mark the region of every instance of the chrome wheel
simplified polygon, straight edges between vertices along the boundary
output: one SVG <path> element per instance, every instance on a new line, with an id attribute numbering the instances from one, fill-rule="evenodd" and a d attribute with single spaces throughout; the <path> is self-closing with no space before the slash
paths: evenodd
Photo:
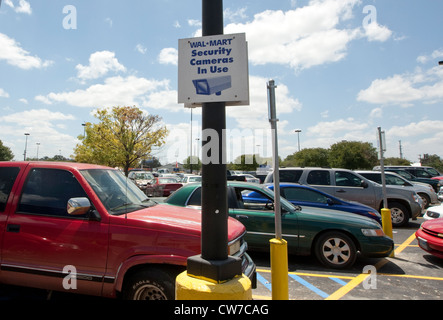
<path id="1" fill-rule="evenodd" d="M 334 268 L 341 269 L 349 267 L 355 262 L 356 256 L 356 250 L 354 242 L 346 235 L 340 232 L 331 232 L 327 233 L 320 237 L 317 243 L 316 254 L 318 259 L 324 264 L 329 267 Z"/>

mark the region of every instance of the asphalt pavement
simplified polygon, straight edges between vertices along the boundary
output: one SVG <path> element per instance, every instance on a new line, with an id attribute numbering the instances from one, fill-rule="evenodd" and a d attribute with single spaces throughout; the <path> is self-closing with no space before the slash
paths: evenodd
<path id="1" fill-rule="evenodd" d="M 436 258 L 419 248 L 415 236 L 415 232 L 423 221 L 423 217 L 415 221 L 411 221 L 407 227 L 393 229 L 395 248 L 394 257 L 372 259 L 359 257 L 353 267 L 348 270 L 334 270 L 325 268 L 313 257 L 288 256 L 289 300 L 443 300 L 443 260 Z M 271 271 L 269 261 L 269 254 L 263 253 L 249 253 L 257 265 L 258 277 L 257 289 L 253 290 L 253 299 L 258 300 L 265 300 L 272 299 Z"/>

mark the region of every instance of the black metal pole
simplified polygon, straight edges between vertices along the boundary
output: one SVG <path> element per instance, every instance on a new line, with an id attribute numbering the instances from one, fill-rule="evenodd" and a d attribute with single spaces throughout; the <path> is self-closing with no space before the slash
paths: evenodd
<path id="1" fill-rule="evenodd" d="M 202 215 L 201 255 L 188 258 L 188 274 L 204 277 L 218 282 L 232 279 L 237 275 L 241 274 L 241 260 L 228 255 L 228 215 L 227 192 L 227 174 L 225 160 L 223 156 L 225 148 L 223 135 L 226 128 L 226 102 L 212 102 L 203 104 L 202 109 Z M 203 36 L 223 35 L 223 0 L 202 0 L 202 30 Z M 210 138 L 205 140 L 205 132 L 210 132 Z M 211 149 L 205 148 L 207 143 L 211 143 Z M 212 139 L 218 139 L 216 147 Z M 217 160 L 214 155 L 218 154 Z"/>
<path id="2" fill-rule="evenodd" d="M 212 129 L 218 136 L 218 150 L 209 150 L 210 154 L 202 154 L 202 161 L 203 162 L 202 171 L 202 258 L 209 260 L 224 260 L 228 257 L 227 248 L 227 221 L 228 215 L 226 186 L 227 182 L 226 173 L 226 165 L 223 161 L 222 156 L 224 148 L 222 136 L 226 126 L 225 102 L 218 102 L 216 103 L 204 103 L 202 107 L 202 130 Z M 223 34 L 223 0 L 202 0 L 202 32 L 203 36 L 210 36 Z M 213 152 L 217 152 L 219 156 L 218 163 L 207 163 Z M 210 142 L 206 141 L 203 145 Z"/>

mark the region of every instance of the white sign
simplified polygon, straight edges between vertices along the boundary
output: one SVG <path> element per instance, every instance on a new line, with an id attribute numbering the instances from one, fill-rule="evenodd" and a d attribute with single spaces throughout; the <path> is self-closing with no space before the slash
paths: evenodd
<path id="1" fill-rule="evenodd" d="M 248 57 L 247 52 L 247 46 L 245 33 L 224 35 L 208 36 L 199 38 L 179 39 L 179 46 L 178 71 L 178 103 L 184 103 L 186 107 L 194 107 L 199 106 L 203 103 L 218 102 L 226 102 L 226 106 L 233 105 L 249 105 Z"/>

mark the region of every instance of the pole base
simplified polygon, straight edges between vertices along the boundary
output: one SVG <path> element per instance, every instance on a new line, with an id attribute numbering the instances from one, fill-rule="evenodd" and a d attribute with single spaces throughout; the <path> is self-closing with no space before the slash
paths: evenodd
<path id="1" fill-rule="evenodd" d="M 196 278 L 188 275 L 187 270 L 177 276 L 176 281 L 176 300 L 252 300 L 252 294 L 251 281 L 245 275 L 237 276 L 235 278 L 220 284 L 205 280 Z"/>
<path id="2" fill-rule="evenodd" d="M 192 256 L 187 259 L 187 274 L 192 277 L 206 280 L 211 282 L 218 283 L 222 283 L 242 274 L 241 259 L 233 256 L 229 256 L 224 260 L 207 260 L 202 258 L 200 254 L 195 256 Z"/>

